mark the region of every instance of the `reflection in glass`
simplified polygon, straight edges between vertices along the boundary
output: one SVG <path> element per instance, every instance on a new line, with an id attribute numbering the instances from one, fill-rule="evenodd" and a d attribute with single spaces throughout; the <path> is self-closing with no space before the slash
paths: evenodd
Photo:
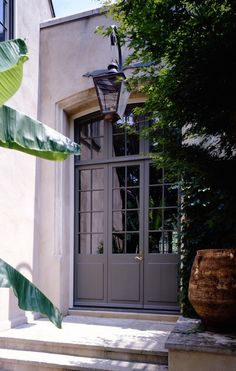
<path id="1" fill-rule="evenodd" d="M 125 167 L 115 167 L 117 168 L 113 168 L 113 188 L 122 187 L 126 186 L 125 185 Z"/>
<path id="2" fill-rule="evenodd" d="M 138 186 L 140 181 L 139 176 L 139 166 L 127 166 L 127 186 Z"/>
<path id="3" fill-rule="evenodd" d="M 172 234 L 172 246 L 171 250 L 172 250 L 171 252 L 175 254 L 178 254 L 179 252 L 179 235 L 177 231 L 173 231 Z"/>
<path id="4" fill-rule="evenodd" d="M 137 135 L 129 135 L 127 141 L 127 146 L 126 155 L 134 155 L 139 154 L 139 136 Z"/>
<path id="5" fill-rule="evenodd" d="M 150 209 L 149 212 L 149 229 L 152 230 L 158 230 L 162 228 L 162 217 L 163 209 Z"/>
<path id="6" fill-rule="evenodd" d="M 5 24 L 5 7 L 4 0 L 1 0 L 0 3 L 0 22 L 3 24 Z"/>
<path id="7" fill-rule="evenodd" d="M 138 231 L 139 229 L 139 212 L 137 211 L 131 211 L 133 212 L 128 211 L 127 214 L 127 226 L 126 230 L 129 231 Z"/>
<path id="8" fill-rule="evenodd" d="M 91 124 L 89 123 L 81 123 L 79 124 L 80 132 L 80 139 L 83 138 L 91 138 Z"/>
<path id="9" fill-rule="evenodd" d="M 75 141 L 79 143 L 81 148 L 80 160 L 87 161 L 93 159 L 103 158 L 103 150 L 104 144 L 103 146 L 104 128 L 104 120 L 100 120 L 98 121 L 82 123 L 78 123 L 78 127 L 75 127 Z"/>
<path id="10" fill-rule="evenodd" d="M 140 153 L 139 144 L 140 141 L 139 132 L 141 120 L 133 115 L 132 113 L 129 113 L 116 123 L 113 126 L 113 144 L 112 142 L 113 150 L 113 156 L 123 156 L 136 155 Z"/>
<path id="11" fill-rule="evenodd" d="M 151 232 L 153 233 L 149 233 L 149 253 L 162 253 L 163 247 L 163 237 L 162 232 Z"/>
<path id="12" fill-rule="evenodd" d="M 90 221 L 90 213 L 80 213 L 79 220 L 80 218 L 80 227 L 79 231 L 83 233 L 88 232 L 92 231 L 91 230 Z"/>
<path id="13" fill-rule="evenodd" d="M 104 229 L 104 213 L 102 212 L 93 212 L 92 215 L 92 232 L 98 232 L 103 233 Z"/>
<path id="14" fill-rule="evenodd" d="M 127 209 L 138 209 L 139 207 L 139 188 L 128 188 L 127 191 Z"/>
<path id="15" fill-rule="evenodd" d="M 149 180 L 149 184 L 151 185 L 155 184 L 159 184 L 163 182 L 163 170 L 161 169 L 157 169 L 152 165 L 150 165 Z"/>
<path id="16" fill-rule="evenodd" d="M 126 249 L 126 253 L 129 254 L 138 254 L 139 252 L 139 233 L 127 233 Z"/>
<path id="17" fill-rule="evenodd" d="M 97 189 L 95 190 L 104 189 L 104 169 L 100 168 L 98 169 L 96 169 L 92 170 L 92 189 Z"/>
<path id="18" fill-rule="evenodd" d="M 175 235 L 174 235 L 173 231 L 164 231 L 163 234 L 163 253 L 176 253 L 177 251 L 177 246 L 176 242 L 178 241 L 173 240 L 173 236 L 177 236 Z M 174 245 L 174 250 L 173 248 Z"/>
<path id="19" fill-rule="evenodd" d="M 164 188 L 165 206 L 172 206 L 176 207 L 178 204 L 178 186 L 176 185 L 166 185 Z"/>
<path id="20" fill-rule="evenodd" d="M 113 231 L 125 231 L 125 212 L 121 211 L 115 211 L 117 212 L 113 212 Z"/>
<path id="21" fill-rule="evenodd" d="M 89 234 L 81 234 L 80 237 L 79 242 L 80 240 L 79 245 L 79 253 L 85 255 L 90 255 L 91 251 L 90 253 L 90 243 L 91 235 Z"/>
<path id="22" fill-rule="evenodd" d="M 92 254 L 94 255 L 103 254 L 104 250 L 104 245 L 103 240 L 104 242 L 104 238 L 103 234 L 93 234 L 92 237 Z"/>
<path id="23" fill-rule="evenodd" d="M 113 138 L 113 156 L 124 156 L 125 154 L 125 139 L 124 135 L 114 135 Z"/>
<path id="24" fill-rule="evenodd" d="M 113 134 L 120 134 L 125 132 L 124 122 L 122 120 L 118 120 L 118 121 L 114 123 L 112 127 L 113 131 Z"/>
<path id="25" fill-rule="evenodd" d="M 91 171 L 89 170 L 82 170 L 80 173 L 80 189 L 83 190 L 87 190 L 91 188 Z"/>
<path id="26" fill-rule="evenodd" d="M 118 233 L 120 234 L 116 233 L 118 234 L 113 234 L 112 250 L 113 254 L 120 254 L 124 253 L 125 249 L 124 250 L 125 242 L 125 234 L 121 233 L 123 234 Z"/>
<path id="27" fill-rule="evenodd" d="M 166 229 L 173 230 L 177 230 L 178 224 L 177 226 L 178 218 L 178 209 L 176 208 L 168 208 L 164 210 L 164 228 Z"/>
<path id="28" fill-rule="evenodd" d="M 2 26 L 1 24 L 0 27 L 0 42 L 5 41 L 5 37 L 6 39 L 5 34 L 5 30 Z"/>
<path id="29" fill-rule="evenodd" d="M 79 141 L 80 145 L 80 160 L 90 160 L 91 158 L 91 150 L 92 148 L 91 139 L 82 139 L 82 137 Z"/>
<path id="30" fill-rule="evenodd" d="M 162 186 L 150 186 L 149 189 L 149 207 L 162 207 L 163 200 L 162 199 L 162 190 L 163 190 Z"/>
<path id="31" fill-rule="evenodd" d="M 91 192 L 89 191 L 81 191 L 80 194 L 80 202 L 79 200 L 80 207 L 80 211 L 90 211 L 91 209 Z"/>
<path id="32" fill-rule="evenodd" d="M 150 165 L 150 172 L 149 201 L 149 230 L 153 232 L 149 232 L 149 253 L 161 253 L 165 254 L 172 253 L 178 253 L 178 188 L 179 190 L 178 184 L 168 184 L 163 169 L 156 169 L 154 165 Z"/>
<path id="33" fill-rule="evenodd" d="M 93 138 L 91 143 L 91 155 L 92 159 L 98 159 L 103 158 L 103 149 L 104 147 L 103 142 L 103 138 L 102 138 L 98 137 L 100 138 Z"/>
<path id="34" fill-rule="evenodd" d="M 103 211 L 104 205 L 104 191 L 92 191 L 92 210 L 95 211 Z"/>
<path id="35" fill-rule="evenodd" d="M 178 236 L 178 232 L 176 231 L 164 231 L 160 232 L 153 232 L 149 233 L 149 253 L 154 253 L 169 254 L 167 253 L 174 254 L 178 254 L 178 243 L 179 245 Z"/>
<path id="36" fill-rule="evenodd" d="M 99 137 L 103 137 L 104 135 L 104 121 L 102 120 L 98 120 L 100 121 L 95 121 L 91 123 L 91 129 L 92 137 L 94 138 Z"/>
<path id="37" fill-rule="evenodd" d="M 125 189 L 121 188 L 122 189 L 117 189 L 113 190 L 113 199 L 112 204 L 113 210 L 122 209 L 126 208 L 125 207 Z"/>

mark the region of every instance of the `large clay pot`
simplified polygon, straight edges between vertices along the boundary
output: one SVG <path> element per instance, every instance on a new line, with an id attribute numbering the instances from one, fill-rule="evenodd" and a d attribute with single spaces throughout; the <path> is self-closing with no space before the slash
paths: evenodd
<path id="1" fill-rule="evenodd" d="M 207 250 L 200 250 L 198 251 L 193 264 L 190 278 L 188 295 L 191 303 L 195 310 L 206 326 L 207 329 L 218 331 L 236 331 L 236 249 L 209 249 Z"/>

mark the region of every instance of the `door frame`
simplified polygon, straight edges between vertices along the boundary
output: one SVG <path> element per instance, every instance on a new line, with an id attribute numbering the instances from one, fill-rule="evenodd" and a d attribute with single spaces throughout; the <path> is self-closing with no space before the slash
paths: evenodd
<path id="1" fill-rule="evenodd" d="M 103 166 L 109 169 L 117 165 L 122 166 L 126 166 L 129 164 L 133 164 L 138 163 L 145 168 L 145 163 L 151 163 L 150 159 L 148 155 L 142 155 L 143 151 L 147 150 L 147 141 L 143 140 L 142 143 L 142 147 L 140 147 L 140 153 L 137 155 L 115 157 L 111 157 L 104 159 L 100 159 L 95 162 L 91 161 L 82 161 L 78 164 L 78 168 L 87 166 L 90 167 L 96 167 Z M 142 202 L 142 216 L 140 214 L 140 223 L 143 227 L 143 233 L 140 233 L 140 239 L 142 239 L 140 246 L 143 247 L 145 259 L 148 252 L 148 246 L 147 231 L 145 231 L 146 226 L 148 225 L 148 221 L 143 219 L 148 218 L 148 212 L 145 208 L 149 206 L 145 204 L 144 199 L 147 199 L 148 195 L 148 186 L 145 190 L 144 177 L 141 177 L 142 185 L 139 186 L 145 191 L 145 196 L 140 198 L 140 202 Z M 75 305 L 75 298 L 73 298 L 73 305 L 77 306 L 79 305 L 83 306 L 102 307 L 108 307 L 142 309 L 149 309 L 158 310 L 158 309 L 155 305 L 151 305 L 145 304 L 145 298 L 142 304 L 138 305 L 129 304 L 109 303 L 100 303 L 102 304 L 97 303 L 83 302 L 77 302 Z M 106 154 L 111 154 L 112 149 L 112 145 L 111 140 L 107 140 L 111 137 L 111 128 L 110 123 L 105 132 L 105 143 L 104 150 Z M 178 306 L 171 306 L 171 308 L 168 306 L 162 306 L 160 310 L 178 310 Z M 144 288 L 144 279 L 145 271 L 142 275 L 143 294 L 145 297 Z M 108 251 L 105 261 L 107 265 L 107 269 L 109 270 Z M 111 224 L 111 215 L 108 214 L 108 220 Z M 107 239 L 113 237 L 107 232 Z M 74 288 L 75 286 L 75 271 L 74 273 L 73 279 L 74 281 Z M 111 242 L 107 241 L 107 246 L 111 246 Z M 111 195 L 109 195 L 109 200 L 112 200 Z M 112 187 L 108 187 L 110 193 Z M 106 208 L 109 209 L 109 213 L 111 212 L 111 208 Z M 107 182 L 109 178 L 107 174 Z M 108 296 L 108 289 L 107 292 L 107 298 Z M 107 276 L 109 278 L 109 272 Z M 144 263 L 142 265 L 144 268 Z M 74 263 L 75 265 L 75 258 Z"/>

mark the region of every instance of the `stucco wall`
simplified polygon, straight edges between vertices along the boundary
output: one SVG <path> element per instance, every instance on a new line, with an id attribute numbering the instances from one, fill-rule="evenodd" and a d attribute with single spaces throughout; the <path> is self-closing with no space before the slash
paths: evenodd
<path id="1" fill-rule="evenodd" d="M 37 262 L 34 262 L 37 256 L 35 241 L 35 216 L 36 176 L 37 167 L 35 158 L 15 151 L 0 149 L 0 171 L 1 175 L 0 190 L 0 233 L 1 239 L 0 256 L 30 278 L 37 275 Z M 42 20 L 48 19 L 52 16 L 48 0 L 15 0 L 15 37 L 20 37 L 25 38 L 28 46 L 30 59 L 25 63 L 24 70 L 24 76 L 22 86 L 11 100 L 7 104 L 37 119 L 38 104 L 37 106 L 38 94 L 38 77 L 39 43 L 39 25 Z M 6 289 L 0 289 L 1 300 L 0 313 L 0 327 L 6 327 L 12 324 L 22 321 L 24 315 L 23 311 L 18 310 L 14 296 Z"/>
<path id="2" fill-rule="evenodd" d="M 105 69 L 112 60 L 117 58 L 117 47 L 111 47 L 109 38 L 95 34 L 96 27 L 100 25 L 110 25 L 115 22 L 98 12 L 100 10 L 96 10 L 41 23 L 40 54 L 41 52 L 40 65 L 39 114 L 40 119 L 48 124 L 73 138 L 73 118 L 81 116 L 99 110 L 92 78 L 87 78 L 82 75 L 95 70 Z M 73 223 L 73 194 L 74 190 L 73 167 L 73 158 L 60 165 L 56 164 L 41 163 L 40 174 L 40 209 L 38 233 L 40 249 L 40 269 L 46 273 L 40 277 L 40 286 L 47 294 L 65 313 L 72 304 L 73 288 L 73 242 L 74 238 Z M 49 280 L 49 274 L 55 278 Z M 124 59 L 127 51 L 123 51 Z"/>

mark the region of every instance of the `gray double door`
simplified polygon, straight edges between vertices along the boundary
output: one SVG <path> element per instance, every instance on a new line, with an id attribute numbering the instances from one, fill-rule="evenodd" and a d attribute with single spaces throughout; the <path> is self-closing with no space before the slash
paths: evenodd
<path id="1" fill-rule="evenodd" d="M 79 166 L 75 168 L 75 264 L 74 305 L 78 306 L 138 308 L 148 309 L 177 310 L 177 273 L 179 257 L 178 252 L 178 188 L 173 184 L 166 182 L 163 170 L 156 170 L 147 158 L 139 161 L 116 162 L 86 166 Z"/>

